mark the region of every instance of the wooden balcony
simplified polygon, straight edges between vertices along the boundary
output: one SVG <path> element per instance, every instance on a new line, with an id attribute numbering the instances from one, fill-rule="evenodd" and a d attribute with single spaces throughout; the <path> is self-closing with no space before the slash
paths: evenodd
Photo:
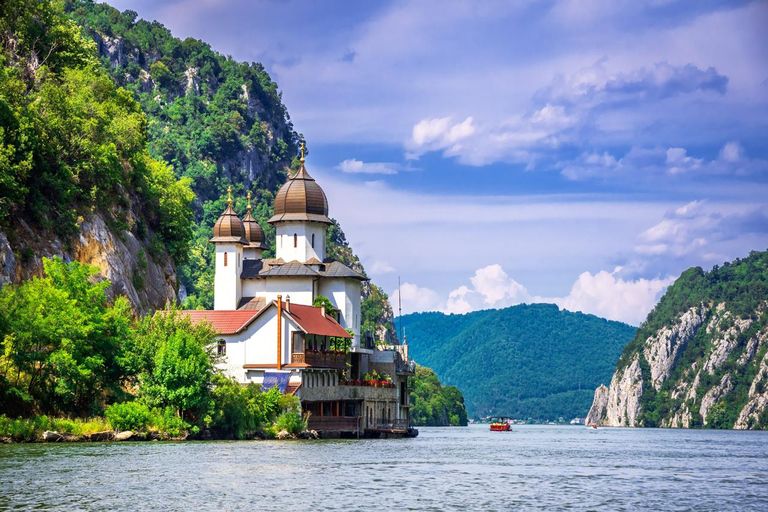
<path id="1" fill-rule="evenodd" d="M 311 416 L 308 421 L 308 430 L 324 431 L 331 430 L 349 432 L 356 432 L 358 427 L 357 421 L 359 420 L 354 416 L 349 417 L 345 416 L 327 416 L 323 417 Z"/>
<path id="2" fill-rule="evenodd" d="M 292 353 L 291 362 L 293 364 L 305 364 L 309 366 L 325 368 L 330 368 L 342 370 L 346 369 L 346 356 L 338 354 L 326 354 L 311 352 L 305 353 Z"/>

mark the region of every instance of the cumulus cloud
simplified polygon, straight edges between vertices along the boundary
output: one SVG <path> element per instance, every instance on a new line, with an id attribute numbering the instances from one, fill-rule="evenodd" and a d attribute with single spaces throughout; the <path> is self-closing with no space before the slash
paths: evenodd
<path id="1" fill-rule="evenodd" d="M 353 158 L 343 160 L 336 168 L 346 173 L 380 174 L 391 175 L 395 174 L 400 170 L 400 166 L 394 163 L 384 162 L 364 162 Z"/>
<path id="2" fill-rule="evenodd" d="M 391 294 L 390 302 L 395 309 L 401 299 L 404 314 L 422 311 L 437 311 L 443 309 L 444 302 L 438 293 L 431 289 L 411 283 L 402 283 L 400 289 Z"/>
<path id="3" fill-rule="evenodd" d="M 682 257 L 694 253 L 712 253 L 712 258 L 719 258 L 718 250 L 713 250 L 713 246 L 717 243 L 752 234 L 768 236 L 768 207 L 764 206 L 726 214 L 714 208 L 709 208 L 705 201 L 693 201 L 683 206 L 668 212 L 660 222 L 650 227 L 639 235 L 639 243 L 634 249 L 641 255 Z"/>
<path id="4" fill-rule="evenodd" d="M 636 325 L 640 324 L 656 303 L 667 286 L 674 281 L 673 277 L 628 280 L 620 277 L 621 267 L 615 268 L 612 272 L 602 271 L 595 273 L 583 272 L 573 284 L 568 295 L 564 297 L 532 296 L 524 286 L 509 276 L 499 264 L 492 264 L 477 270 L 470 280 L 471 286 L 464 285 L 452 290 L 444 300 L 434 291 L 416 287 L 418 294 L 411 288 L 407 291 L 403 286 L 403 300 L 410 296 L 417 295 L 416 302 L 428 304 L 430 309 L 436 309 L 446 313 L 461 314 L 483 309 L 508 307 L 522 303 L 554 303 L 564 309 L 591 314 Z M 408 306 L 416 310 L 421 310 L 415 303 Z"/>
<path id="5" fill-rule="evenodd" d="M 617 267 L 613 272 L 601 271 L 594 274 L 587 272 L 582 273 L 573 285 L 569 294 L 565 298 L 554 299 L 554 302 L 564 309 L 592 314 L 606 318 L 625 322 L 634 325 L 639 325 L 658 301 L 662 294 L 675 278 L 670 276 L 664 278 L 648 279 L 625 280 L 620 277 L 621 267 Z"/>
<path id="6" fill-rule="evenodd" d="M 563 105 L 546 105 L 526 115 L 510 117 L 500 122 L 477 124 L 471 116 L 460 123 L 454 123 L 451 118 L 425 119 L 414 125 L 412 136 L 405 144 L 407 158 L 415 159 L 426 153 L 434 151 L 442 151 L 445 157 L 457 157 L 461 163 L 474 166 L 482 166 L 501 160 L 519 163 L 526 163 L 529 167 L 537 157 L 537 153 L 560 145 L 570 139 L 570 131 L 579 124 L 579 118 L 569 113 Z"/>
<path id="7" fill-rule="evenodd" d="M 666 153 L 666 163 L 670 173 L 677 174 L 700 168 L 703 161 L 703 159 L 699 159 L 688 156 L 685 148 L 669 148 Z"/>

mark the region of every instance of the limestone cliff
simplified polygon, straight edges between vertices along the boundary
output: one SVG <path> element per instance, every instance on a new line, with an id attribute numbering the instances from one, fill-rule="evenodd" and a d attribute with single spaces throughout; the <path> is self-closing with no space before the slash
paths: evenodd
<path id="1" fill-rule="evenodd" d="M 598 388 L 588 418 L 589 422 L 609 426 L 658 426 L 672 428 L 691 428 L 695 427 L 749 429 L 768 428 L 768 268 L 768 253 L 754 253 L 747 258 L 715 268 L 709 273 L 691 268 L 670 288 L 624 351 L 607 390 L 604 385 Z"/>
<path id="2" fill-rule="evenodd" d="M 137 237 L 131 230 L 120 230 L 116 227 L 109 227 L 105 220 L 106 214 L 95 212 L 79 221 L 79 232 L 71 238 L 63 238 L 45 229 L 31 227 L 20 219 L 9 236 L 0 230 L 0 284 L 17 283 L 41 275 L 43 258 L 61 257 L 66 261 L 77 261 L 94 265 L 100 269 L 100 277 L 111 281 L 110 296 L 126 295 L 137 313 L 142 313 L 165 306 L 167 302 L 175 303 L 177 299 L 177 280 L 175 266 L 164 249 L 151 249 L 149 241 Z"/>

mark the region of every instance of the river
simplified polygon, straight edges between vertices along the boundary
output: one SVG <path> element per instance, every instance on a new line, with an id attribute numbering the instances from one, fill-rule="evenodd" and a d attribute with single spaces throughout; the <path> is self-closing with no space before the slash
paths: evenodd
<path id="1" fill-rule="evenodd" d="M 0 510 L 124 511 L 325 510 L 351 511 L 428 510 L 713 510 L 768 510 L 768 432 L 640 429 L 598 429 L 564 426 L 518 426 L 510 433 L 490 433 L 483 424 L 462 428 L 422 428 L 417 439 L 386 440 L 97 443 L 0 445 Z"/>

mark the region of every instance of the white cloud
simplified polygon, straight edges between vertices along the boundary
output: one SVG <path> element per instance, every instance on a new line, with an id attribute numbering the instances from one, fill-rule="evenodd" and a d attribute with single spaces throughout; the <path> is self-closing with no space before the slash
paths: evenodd
<path id="1" fill-rule="evenodd" d="M 675 174 L 686 172 L 690 170 L 696 170 L 700 168 L 703 161 L 703 159 L 698 159 L 687 156 L 687 151 L 683 148 L 669 148 L 666 153 L 666 163 L 670 173 Z"/>
<path id="2" fill-rule="evenodd" d="M 394 272 L 395 268 L 387 262 L 378 260 L 373 262 L 373 263 L 370 267 L 370 271 L 372 275 L 380 275 Z"/>
<path id="3" fill-rule="evenodd" d="M 336 167 L 343 172 L 348 173 L 381 174 L 389 175 L 396 174 L 400 168 L 397 164 L 386 162 L 364 162 L 353 158 L 351 159 L 345 159 Z"/>
<path id="4" fill-rule="evenodd" d="M 412 312 L 429 311 L 436 311 L 442 309 L 443 302 L 438 293 L 431 289 L 418 286 L 412 283 L 402 283 L 400 289 L 391 294 L 390 302 L 395 310 L 398 306 L 400 297 L 402 297 L 403 314 L 407 314 Z"/>
<path id="5" fill-rule="evenodd" d="M 639 325 L 658 301 L 662 294 L 675 278 L 670 276 L 664 278 L 627 280 L 617 277 L 622 268 L 618 267 L 613 272 L 601 271 L 594 274 L 587 272 L 582 273 L 572 287 L 570 292 L 566 297 L 553 300 L 561 307 L 568 310 L 592 314 L 609 319 L 621 321 L 634 325 Z"/>
<path id="6" fill-rule="evenodd" d="M 473 124 L 473 117 L 468 117 L 460 123 L 453 123 L 451 117 L 425 119 L 414 125 L 411 139 L 406 145 L 408 158 L 417 158 L 426 152 L 446 149 L 458 154 L 462 150 L 458 143 L 475 133 L 476 128 Z"/>
<path id="7" fill-rule="evenodd" d="M 675 279 L 670 276 L 663 278 L 627 280 L 620 277 L 621 267 L 617 267 L 613 272 L 601 271 L 595 273 L 583 272 L 573 284 L 568 295 L 564 297 L 546 297 L 530 295 L 525 287 L 510 277 L 499 264 L 493 264 L 477 270 L 470 280 L 471 286 L 463 285 L 450 292 L 447 299 L 442 299 L 436 292 L 415 286 L 407 291 L 403 286 L 404 304 L 410 296 L 415 303 L 409 304 L 409 310 L 424 310 L 417 305 L 424 302 L 430 310 L 436 309 L 447 313 L 462 314 L 482 309 L 507 307 L 523 303 L 554 303 L 564 309 L 596 315 L 605 318 L 638 325 L 643 321 L 665 290 Z"/>
<path id="8" fill-rule="evenodd" d="M 742 146 L 737 142 L 728 142 L 722 149 L 719 155 L 720 159 L 725 162 L 729 162 L 734 163 L 738 162 L 742 160 L 744 156 L 744 150 Z"/>

